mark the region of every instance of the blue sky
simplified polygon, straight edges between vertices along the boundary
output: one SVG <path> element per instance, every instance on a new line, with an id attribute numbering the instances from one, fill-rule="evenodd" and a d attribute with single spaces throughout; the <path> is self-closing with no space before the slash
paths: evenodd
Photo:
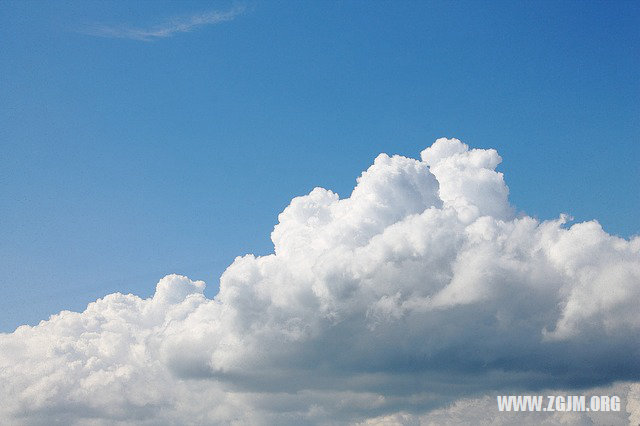
<path id="1" fill-rule="evenodd" d="M 640 5 L 636 2 L 271 2 L 244 3 L 164 2 L 0 2 L 0 211 L 1 331 L 11 331 L 21 323 L 34 324 L 63 309 L 82 310 L 88 302 L 114 291 L 151 296 L 155 282 L 167 273 L 179 273 L 208 282 L 207 296 L 215 294 L 217 277 L 235 257 L 246 253 L 267 254 L 273 249 L 269 236 L 279 212 L 295 197 L 321 185 L 347 197 L 357 178 L 379 152 L 415 157 L 439 136 L 456 137 L 473 147 L 497 148 L 514 206 L 542 220 L 567 212 L 579 221 L 597 218 L 607 232 L 626 237 L 639 233 L 640 37 Z M 172 28 L 170 22 L 188 22 L 211 11 L 236 11 L 227 19 L 144 40 L 127 38 L 127 29 Z"/>

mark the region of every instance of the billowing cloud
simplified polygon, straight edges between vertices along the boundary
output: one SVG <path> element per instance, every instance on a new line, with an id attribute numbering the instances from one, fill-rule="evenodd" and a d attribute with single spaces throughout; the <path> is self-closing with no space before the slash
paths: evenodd
<path id="1" fill-rule="evenodd" d="M 439 423 L 475 412 L 468 407 L 485 407 L 498 425 L 501 421 L 491 394 L 558 390 L 580 392 L 605 385 L 623 391 L 625 412 L 609 419 L 640 418 L 638 385 L 629 385 L 640 379 L 640 236 L 627 240 L 607 234 L 596 221 L 570 224 L 568 216 L 542 222 L 519 213 L 511 206 L 502 173 L 495 171 L 501 159 L 496 150 L 470 149 L 457 139 L 440 139 L 421 153 L 421 160 L 383 154 L 361 175 L 350 197 L 344 199 L 321 187 L 291 201 L 273 231 L 274 254 L 237 257 L 221 277 L 219 293 L 212 300 L 203 296 L 204 283 L 172 274 L 160 280 L 151 299 L 114 293 L 90 304 L 83 313 L 63 312 L 34 327 L 21 326 L 13 333 L 0 335 L 0 417 L 14 424 L 116 424 L 319 424 L 326 423 L 401 424 Z M 523 417 L 523 421 L 538 422 L 540 417 Z"/>
<path id="2" fill-rule="evenodd" d="M 141 27 L 98 25 L 87 26 L 82 32 L 86 34 L 100 37 L 113 38 L 119 38 L 143 41 L 151 41 L 159 39 L 171 37 L 180 33 L 190 32 L 198 28 L 208 25 L 213 25 L 232 20 L 245 11 L 244 7 L 239 6 L 227 11 L 211 11 L 180 18 L 175 18 L 167 21 L 160 24 L 145 28 Z"/>

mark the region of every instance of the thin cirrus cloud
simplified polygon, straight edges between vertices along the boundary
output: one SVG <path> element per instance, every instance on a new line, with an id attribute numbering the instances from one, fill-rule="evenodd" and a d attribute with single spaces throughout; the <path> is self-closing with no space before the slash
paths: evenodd
<path id="1" fill-rule="evenodd" d="M 238 424 L 263 425 L 340 424 L 615 424 L 640 422 L 640 269 L 640 235 L 626 240 L 606 233 L 597 221 L 569 224 L 568 215 L 544 222 L 515 211 L 508 201 L 509 189 L 497 167 L 502 159 L 494 149 L 472 149 L 457 139 L 439 139 L 416 159 L 380 154 L 359 179 L 349 198 L 320 187 L 291 201 L 279 216 L 271 236 L 275 251 L 267 256 L 239 255 L 221 276 L 219 293 L 211 300 L 203 294 L 205 283 L 174 274 L 161 279 L 152 298 L 116 293 L 95 301 L 82 313 L 64 311 L 33 327 L 21 326 L 12 333 L 0 333 L 0 416 L 7 424 L 43 425 L 50 424 Z M 615 413 L 535 413 L 520 417 L 496 412 L 495 394 L 621 395 L 622 411 Z"/>
<path id="2" fill-rule="evenodd" d="M 141 41 L 152 41 L 172 37 L 178 34 L 183 33 L 190 32 L 205 26 L 217 24 L 233 20 L 247 10 L 244 6 L 238 6 L 226 11 L 210 11 L 180 18 L 174 18 L 157 25 L 146 28 L 122 26 L 96 25 L 86 27 L 81 32 L 94 36 L 108 38 L 117 38 Z"/>

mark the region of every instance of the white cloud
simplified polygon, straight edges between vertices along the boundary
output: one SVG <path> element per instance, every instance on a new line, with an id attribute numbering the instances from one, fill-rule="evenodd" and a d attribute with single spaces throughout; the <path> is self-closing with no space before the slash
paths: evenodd
<path id="1" fill-rule="evenodd" d="M 245 7 L 236 7 L 227 11 L 211 11 L 182 18 L 176 18 L 148 28 L 142 28 L 122 26 L 94 25 L 86 28 L 82 31 L 89 35 L 110 38 L 120 38 L 143 41 L 151 41 L 163 38 L 171 37 L 179 33 L 190 32 L 200 27 L 226 22 L 234 19 L 245 11 Z"/>
<path id="2" fill-rule="evenodd" d="M 470 407 L 486 407 L 487 423 L 508 423 L 489 402 L 495 393 L 577 389 L 585 393 L 592 387 L 610 385 L 625 391 L 627 413 L 611 419 L 640 417 L 638 385 L 622 385 L 640 379 L 640 319 L 636 313 L 640 298 L 640 236 L 627 240 L 607 234 L 596 221 L 568 225 L 566 216 L 543 222 L 514 212 L 502 174 L 494 170 L 502 160 L 494 150 L 471 150 L 458 140 L 440 139 L 422 153 L 422 160 L 381 154 L 359 180 L 349 199 L 320 188 L 294 200 L 281 214 L 272 234 L 274 255 L 237 257 L 222 276 L 218 295 L 210 300 L 203 295 L 204 283 L 171 274 L 160 281 L 152 299 L 114 293 L 89 305 L 83 313 L 62 312 L 34 327 L 24 326 L 0 338 L 0 417 L 14 424 L 112 424 L 116 422 L 146 424 L 306 424 L 365 422 L 388 424 L 438 423 L 474 412 Z M 527 417 L 525 422 L 536 423 L 539 417 Z"/>

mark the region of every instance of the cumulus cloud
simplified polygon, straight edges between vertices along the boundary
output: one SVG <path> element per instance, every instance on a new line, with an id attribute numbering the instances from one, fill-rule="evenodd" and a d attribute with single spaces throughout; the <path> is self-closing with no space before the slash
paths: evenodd
<path id="1" fill-rule="evenodd" d="M 34 327 L 20 326 L 14 333 L 0 334 L 0 417 L 14 424 L 114 424 L 320 424 L 324 423 L 437 424 L 481 411 L 489 423 L 507 423 L 493 404 L 496 393 L 591 389 L 609 385 L 624 393 L 626 411 L 619 418 L 636 419 L 640 416 L 638 384 L 640 377 L 640 236 L 627 240 L 607 234 L 596 221 L 570 224 L 567 215 L 542 222 L 515 211 L 508 201 L 508 189 L 497 167 L 502 160 L 495 150 L 471 149 L 457 139 L 440 139 L 421 153 L 421 160 L 383 154 L 362 174 L 349 198 L 340 199 L 333 191 L 318 188 L 296 199 L 280 214 L 272 235 L 273 255 L 237 257 L 220 278 L 220 292 L 211 300 L 203 295 L 204 283 L 172 274 L 160 280 L 151 299 L 115 293 L 90 304 L 83 313 L 62 312 Z M 538 416 L 522 420 L 538 424 Z"/>
<path id="2" fill-rule="evenodd" d="M 95 25 L 84 28 L 82 32 L 86 34 L 100 37 L 113 38 L 120 38 L 141 41 L 151 41 L 159 39 L 171 37 L 180 33 L 190 32 L 200 27 L 208 25 L 212 25 L 232 20 L 245 11 L 244 7 L 239 6 L 227 11 L 211 11 L 180 18 L 175 18 L 157 25 L 146 28 L 122 26 Z"/>

